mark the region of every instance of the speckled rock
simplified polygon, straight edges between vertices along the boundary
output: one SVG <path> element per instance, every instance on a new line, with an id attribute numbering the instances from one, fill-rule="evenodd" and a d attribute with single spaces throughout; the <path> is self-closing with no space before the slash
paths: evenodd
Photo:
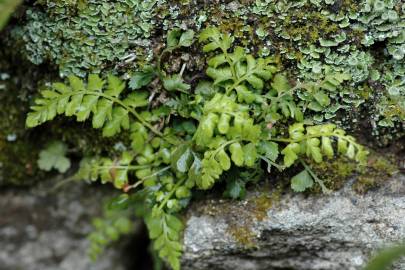
<path id="1" fill-rule="evenodd" d="M 41 187 L 31 188 L 27 190 L 0 190 L 0 270 L 125 270 L 122 258 L 122 244 L 110 249 L 95 263 L 91 262 L 87 255 L 88 242 L 85 237 L 91 229 L 91 219 L 100 214 L 102 203 L 107 194 L 103 189 L 91 187 L 84 184 L 76 183 L 72 185 L 67 185 L 58 192 L 54 193 L 48 192 L 55 182 L 47 182 Z"/>
<path id="2" fill-rule="evenodd" d="M 405 175 L 397 175 L 381 188 L 361 196 L 352 191 L 350 183 L 343 189 L 328 196 L 305 196 L 301 194 L 286 194 L 271 202 L 272 196 L 267 197 L 266 192 L 251 192 L 246 199 L 237 203 L 215 200 L 201 202 L 190 211 L 184 238 L 185 252 L 183 258 L 184 269 L 203 270 L 201 269 L 224 270 L 230 269 L 251 270 L 291 269 L 304 270 L 342 270 L 361 269 L 374 251 L 391 243 L 405 238 Z M 395 266 L 395 270 L 405 270 L 405 261 L 401 261 Z M 264 195 L 268 201 L 267 206 L 263 208 L 263 199 L 258 203 Z M 262 216 L 258 210 L 265 211 Z"/>

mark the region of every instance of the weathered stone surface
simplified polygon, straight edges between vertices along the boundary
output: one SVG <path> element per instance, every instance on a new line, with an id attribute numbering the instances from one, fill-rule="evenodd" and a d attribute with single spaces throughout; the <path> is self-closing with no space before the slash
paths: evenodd
<path id="1" fill-rule="evenodd" d="M 0 270 L 113 270 L 125 270 L 122 255 L 123 247 L 115 247 L 110 249 L 95 263 L 91 262 L 87 255 L 88 242 L 86 238 L 87 233 L 92 229 L 90 221 L 94 217 L 100 215 L 102 204 L 106 194 L 103 189 L 91 187 L 84 184 L 76 183 L 66 186 L 56 193 L 49 193 L 49 189 L 56 183 L 48 181 L 47 186 L 32 188 L 28 190 L 0 190 Z"/>
<path id="2" fill-rule="evenodd" d="M 328 196 L 305 196 L 301 194 L 285 194 L 261 215 L 257 212 L 262 206 L 258 205 L 258 200 L 265 192 L 250 193 L 246 200 L 236 203 L 214 200 L 201 202 L 190 211 L 184 238 L 185 250 L 183 261 L 184 269 L 217 269 L 264 270 L 279 269 L 320 270 L 361 269 L 373 251 L 388 244 L 405 238 L 405 175 L 397 175 L 381 188 L 363 195 L 359 195 L 353 192 L 349 184 L 343 189 Z M 405 262 L 401 260 L 394 269 L 405 270 Z"/>

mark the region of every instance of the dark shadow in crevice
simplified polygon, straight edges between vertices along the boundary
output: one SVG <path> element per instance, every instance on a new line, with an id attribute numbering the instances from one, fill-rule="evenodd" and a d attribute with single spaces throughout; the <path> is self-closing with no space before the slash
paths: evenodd
<path id="1" fill-rule="evenodd" d="M 124 252 L 123 257 L 125 268 L 127 270 L 153 270 L 153 260 L 151 255 L 149 251 L 149 246 L 151 242 L 149 238 L 146 226 L 142 222 L 142 224 L 137 231 L 128 242 L 128 243 L 124 248 Z"/>

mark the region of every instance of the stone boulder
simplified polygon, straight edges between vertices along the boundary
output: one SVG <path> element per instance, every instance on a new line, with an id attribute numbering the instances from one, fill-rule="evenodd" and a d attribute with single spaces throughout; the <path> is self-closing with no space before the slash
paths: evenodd
<path id="1" fill-rule="evenodd" d="M 196 270 L 262 270 L 283 269 L 306 270 L 348 270 L 361 269 L 373 253 L 378 249 L 405 238 L 405 175 L 396 175 L 380 188 L 363 195 L 356 194 L 351 187 L 351 183 L 341 190 L 330 195 L 310 195 L 286 193 L 281 196 L 277 192 L 263 191 L 250 192 L 246 199 L 238 202 L 219 200 L 214 199 L 197 203 L 189 212 L 184 238 L 185 252 L 183 258 L 183 270 L 191 269 Z M 405 270 L 405 261 L 399 261 L 395 267 L 396 270 Z"/>

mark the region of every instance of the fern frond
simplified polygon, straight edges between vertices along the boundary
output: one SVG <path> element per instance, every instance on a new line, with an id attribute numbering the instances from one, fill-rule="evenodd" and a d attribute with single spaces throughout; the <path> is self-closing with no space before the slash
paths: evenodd
<path id="1" fill-rule="evenodd" d="M 147 95 L 143 92 L 136 93 L 131 94 L 128 98 L 121 101 L 120 96 L 125 87 L 125 83 L 115 76 L 109 75 L 107 79 L 107 83 L 96 74 L 89 75 L 87 85 L 79 78 L 73 75 L 69 77 L 69 84 L 57 83 L 53 83 L 51 87 L 41 92 L 41 98 L 35 100 L 35 105 L 31 107 L 31 111 L 28 115 L 26 122 L 27 127 L 35 127 L 47 121 L 54 119 L 57 115 L 76 116 L 77 120 L 81 122 L 86 120 L 93 116 L 92 123 L 93 128 L 103 128 L 103 136 L 110 137 L 118 133 L 123 129 L 129 129 L 129 113 L 133 114 L 136 118 L 140 118 L 134 109 L 140 107 L 147 105 Z"/>

